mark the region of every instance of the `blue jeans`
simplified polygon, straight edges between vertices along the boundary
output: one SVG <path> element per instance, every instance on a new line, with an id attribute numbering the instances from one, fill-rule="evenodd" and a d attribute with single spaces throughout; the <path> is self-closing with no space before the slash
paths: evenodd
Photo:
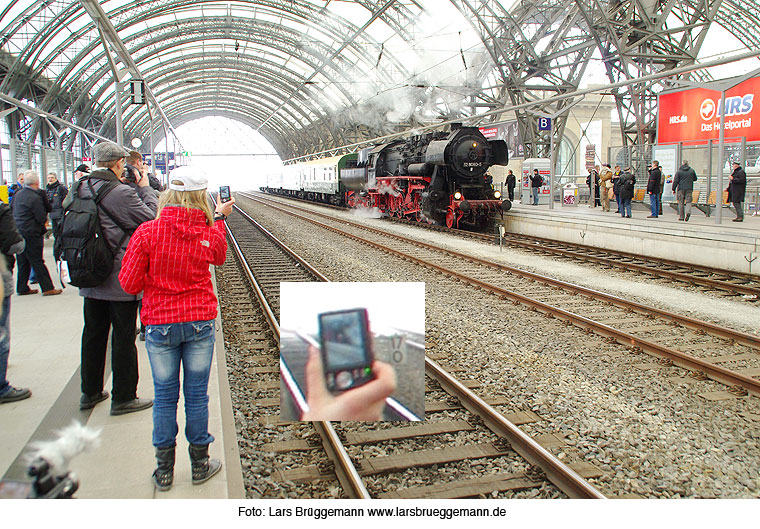
<path id="1" fill-rule="evenodd" d="M 539 201 L 539 188 L 535 187 L 532 187 L 532 191 L 533 203 L 534 205 L 538 205 Z"/>
<path id="2" fill-rule="evenodd" d="M 658 217 L 659 209 L 659 195 L 655 193 L 651 193 L 653 194 L 649 194 L 650 200 L 651 211 L 651 215 L 655 217 Z"/>
<path id="3" fill-rule="evenodd" d="M 618 190 L 618 194 L 615 195 L 616 200 L 617 204 L 618 211 L 616 212 L 620 212 L 622 204 L 621 198 Z"/>
<path id="4" fill-rule="evenodd" d="M 623 199 L 622 202 L 621 216 L 624 217 L 628 216 L 629 218 L 631 215 L 631 204 L 632 200 L 633 199 L 629 198 L 627 199 Z"/>
<path id="5" fill-rule="evenodd" d="M 11 387 L 6 377 L 7 374 L 8 360 L 10 348 L 10 319 L 11 295 L 8 295 L 3 298 L 2 305 L 2 313 L 0 316 L 0 395 L 6 393 Z"/>
<path id="6" fill-rule="evenodd" d="M 147 325 L 146 330 L 146 344 L 154 381 L 153 431 L 152 442 L 155 447 L 166 447 L 175 445 L 178 428 L 176 417 L 180 383 L 180 363 L 183 371 L 183 391 L 185 402 L 186 425 L 185 434 L 187 439 L 191 444 L 202 445 L 210 444 L 215 439 L 208 431 L 208 383 L 215 342 L 214 320 L 156 325 Z"/>

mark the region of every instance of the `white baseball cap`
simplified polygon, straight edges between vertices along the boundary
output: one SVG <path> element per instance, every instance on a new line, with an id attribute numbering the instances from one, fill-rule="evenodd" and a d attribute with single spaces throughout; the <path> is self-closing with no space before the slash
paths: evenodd
<path id="1" fill-rule="evenodd" d="M 206 189 L 208 186 L 208 177 L 202 169 L 191 166 L 181 166 L 172 171 L 169 177 L 169 189 L 177 191 L 193 191 Z"/>

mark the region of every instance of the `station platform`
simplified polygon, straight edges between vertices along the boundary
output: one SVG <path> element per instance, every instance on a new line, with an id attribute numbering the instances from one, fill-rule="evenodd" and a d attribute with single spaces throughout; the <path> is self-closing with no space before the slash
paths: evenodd
<path id="1" fill-rule="evenodd" d="M 155 466 L 154 450 L 151 444 L 152 414 L 150 409 L 119 416 L 110 416 L 110 399 L 98 404 L 93 410 L 79 410 L 80 388 L 80 349 L 83 324 L 83 301 L 77 289 L 69 285 L 60 296 L 44 297 L 40 294 L 24 296 L 13 295 L 11 303 L 11 346 L 7 378 L 12 385 L 31 389 L 33 395 L 29 399 L 0 405 L 0 475 L 5 490 L 23 490 L 21 483 L 28 482 L 25 456 L 33 442 L 57 439 L 56 432 L 75 421 L 100 431 L 100 446 L 95 450 L 79 454 L 70 464 L 70 469 L 78 475 L 80 485 L 75 498 L 92 499 L 211 498 L 220 499 L 245 497 L 227 377 L 221 319 L 217 317 L 217 338 L 209 385 L 209 427 L 216 440 L 210 447 L 210 454 L 224 463 L 221 473 L 202 485 L 192 486 L 187 442 L 184 436 L 184 405 L 181 393 L 178 409 L 179 430 L 174 485 L 169 492 L 157 492 L 150 478 Z M 153 398 L 153 384 L 145 343 L 137 340 L 139 369 L 138 397 Z M 51 239 L 46 241 L 45 261 L 51 276 L 55 275 Z M 105 389 L 111 393 L 110 345 L 107 359 Z M 59 287 L 60 281 L 54 276 L 54 283 Z"/>
<path id="2" fill-rule="evenodd" d="M 760 275 L 760 224 L 760 216 L 752 216 L 751 212 L 745 212 L 744 222 L 731 222 L 735 214 L 725 207 L 722 211 L 722 224 L 716 224 L 715 215 L 708 217 L 694 206 L 688 222 L 678 220 L 678 213 L 667 203 L 663 205 L 663 214 L 657 218 L 647 218 L 650 213 L 649 206 L 640 203 L 632 205 L 632 218 L 623 218 L 616 212 L 617 204 L 612 202 L 610 212 L 603 212 L 601 207 L 592 208 L 586 203 L 581 203 L 576 206 L 564 206 L 556 201 L 552 210 L 547 203 L 535 206 L 515 201 L 511 210 L 504 215 L 504 225 L 507 232 L 546 238 L 565 242 L 634 253 L 642 256 L 655 257 L 746 273 Z"/>

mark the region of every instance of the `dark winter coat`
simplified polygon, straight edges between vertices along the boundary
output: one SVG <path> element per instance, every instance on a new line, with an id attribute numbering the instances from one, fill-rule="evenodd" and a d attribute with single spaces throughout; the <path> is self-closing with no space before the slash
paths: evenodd
<path id="1" fill-rule="evenodd" d="M 728 187 L 728 201 L 733 202 L 740 203 L 745 201 L 746 181 L 746 172 L 740 166 L 733 171 L 731 180 Z"/>
<path id="2" fill-rule="evenodd" d="M 512 190 L 515 188 L 516 184 L 516 178 L 514 174 L 509 174 L 507 177 L 506 182 L 507 188 Z"/>
<path id="3" fill-rule="evenodd" d="M 47 186 L 46 191 L 47 196 L 52 208 L 50 215 L 50 218 L 54 220 L 60 220 L 63 215 L 63 208 L 62 204 L 68 192 L 68 189 L 58 181 L 57 181 Z"/>
<path id="4" fill-rule="evenodd" d="M 13 267 L 15 263 L 15 255 L 22 252 L 25 247 L 25 241 L 17 229 L 13 217 L 10 207 L 0 201 L 0 252 L 4 255 L 7 266 L 2 272 L 5 296 L 12 295 L 14 288 L 12 273 Z"/>
<path id="5" fill-rule="evenodd" d="M 621 174 L 620 181 L 620 194 L 621 200 L 630 200 L 634 197 L 635 177 L 629 172 L 625 171 Z"/>
<path id="6" fill-rule="evenodd" d="M 46 230 L 47 214 L 52 210 L 45 191 L 29 187 L 25 187 L 15 193 L 12 205 L 13 217 L 17 228 L 19 232 L 24 238 L 41 237 L 45 234 Z"/>
<path id="7" fill-rule="evenodd" d="M 621 173 L 619 172 L 614 172 L 613 175 L 612 179 L 613 185 L 613 192 L 617 198 L 620 196 L 620 179 Z"/>
<path id="8" fill-rule="evenodd" d="M 693 191 L 694 183 L 697 179 L 697 176 L 693 168 L 685 164 L 679 168 L 674 176 L 673 184 L 672 188 L 673 192 L 679 191 L 691 192 Z"/>
<path id="9" fill-rule="evenodd" d="M 541 187 L 543 183 L 543 179 L 541 175 L 539 174 L 534 173 L 534 174 L 530 176 L 531 183 L 531 187 L 534 188 L 539 188 Z"/>
<path id="10" fill-rule="evenodd" d="M 127 236 L 117 250 L 114 259 L 114 266 L 111 274 L 102 285 L 90 288 L 80 288 L 80 295 L 88 298 L 112 301 L 133 301 L 142 297 L 128 294 L 123 290 L 118 280 L 122 259 L 124 255 L 131 235 L 141 223 L 155 219 L 158 203 L 157 193 L 149 187 L 139 187 L 135 189 L 127 185 L 123 185 L 110 169 L 98 168 L 87 177 L 82 179 L 79 194 L 83 197 L 89 197 L 90 193 L 87 179 L 91 180 L 96 193 L 110 181 L 119 184 L 103 198 L 98 207 L 100 224 L 106 239 L 113 249 L 122 239 L 124 233 L 111 216 L 128 231 Z M 107 209 L 111 217 L 102 210 Z"/>
<path id="11" fill-rule="evenodd" d="M 649 171 L 649 176 L 647 184 L 647 194 L 659 194 L 660 190 L 660 184 L 662 177 L 661 168 L 657 167 L 653 168 Z"/>
<path id="12" fill-rule="evenodd" d="M 160 192 L 164 191 L 164 187 L 163 187 L 158 179 L 152 174 L 150 173 L 148 174 L 150 187 L 159 192 Z"/>

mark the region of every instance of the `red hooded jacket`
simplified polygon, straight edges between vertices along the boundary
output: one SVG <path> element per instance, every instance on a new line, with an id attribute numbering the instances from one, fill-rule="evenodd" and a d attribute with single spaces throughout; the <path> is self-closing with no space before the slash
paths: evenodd
<path id="1" fill-rule="evenodd" d="M 133 234 L 122 262 L 119 280 L 123 289 L 130 294 L 144 293 L 140 320 L 147 325 L 213 320 L 217 314 L 217 301 L 212 284 L 209 265 L 222 265 L 226 257 L 227 245 L 223 221 L 216 221 L 213 227 L 207 226 L 205 214 L 200 209 L 191 209 L 175 206 L 166 206 L 158 219 L 141 224 Z"/>

